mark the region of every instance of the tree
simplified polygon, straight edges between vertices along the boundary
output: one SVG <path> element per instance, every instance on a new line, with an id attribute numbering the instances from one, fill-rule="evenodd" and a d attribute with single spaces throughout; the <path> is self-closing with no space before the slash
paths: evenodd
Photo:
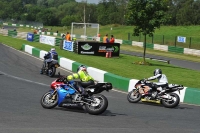
<path id="1" fill-rule="evenodd" d="M 146 49 L 146 35 L 153 36 L 153 32 L 154 32 L 156 28 L 160 28 L 161 24 L 162 24 L 167 21 L 166 14 L 166 13 L 168 9 L 168 0 L 131 0 L 133 1 L 129 1 L 128 5 L 127 18 L 127 23 L 135 26 L 133 35 L 135 36 L 139 36 L 141 32 L 144 36 L 144 50 L 143 59 L 143 63 L 146 63 L 145 59 Z"/>

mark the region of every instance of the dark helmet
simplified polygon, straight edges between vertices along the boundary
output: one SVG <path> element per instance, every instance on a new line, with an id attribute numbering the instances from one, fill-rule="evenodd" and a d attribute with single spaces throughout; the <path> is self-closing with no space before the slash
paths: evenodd
<path id="1" fill-rule="evenodd" d="M 154 76 L 156 76 L 158 74 L 162 74 L 162 70 L 160 69 L 155 69 L 154 72 Z"/>
<path id="2" fill-rule="evenodd" d="M 83 71 L 87 71 L 87 67 L 85 65 L 81 65 L 77 68 L 77 72 L 81 70 Z"/>

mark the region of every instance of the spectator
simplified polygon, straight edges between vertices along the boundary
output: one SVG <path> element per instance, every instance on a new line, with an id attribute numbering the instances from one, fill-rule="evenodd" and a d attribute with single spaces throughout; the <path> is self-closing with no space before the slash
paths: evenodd
<path id="1" fill-rule="evenodd" d="M 98 33 L 97 37 L 98 37 L 102 36 Z"/>
<path id="2" fill-rule="evenodd" d="M 108 34 L 106 34 L 103 38 L 103 43 L 109 43 Z"/>
<path id="3" fill-rule="evenodd" d="M 111 35 L 110 43 L 114 43 L 115 41 L 115 39 L 113 35 Z"/>
<path id="4" fill-rule="evenodd" d="M 58 33 L 58 30 L 55 32 Z"/>
<path id="5" fill-rule="evenodd" d="M 34 29 L 34 34 L 37 34 L 37 29 Z"/>
<path id="6" fill-rule="evenodd" d="M 69 41 L 71 41 L 71 37 L 68 31 L 66 35 L 66 40 Z"/>
<path id="7" fill-rule="evenodd" d="M 65 38 L 65 34 L 62 34 L 62 38 L 64 39 Z"/>

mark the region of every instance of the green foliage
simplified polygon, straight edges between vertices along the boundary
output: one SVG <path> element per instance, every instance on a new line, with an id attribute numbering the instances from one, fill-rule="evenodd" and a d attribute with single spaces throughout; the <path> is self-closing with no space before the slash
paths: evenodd
<path id="1" fill-rule="evenodd" d="M 139 36 L 140 33 L 143 33 L 143 35 L 147 35 L 148 34 L 151 36 L 155 30 L 155 28 L 160 28 L 160 25 L 167 21 L 166 16 L 165 18 L 168 8 L 167 3 L 169 2 L 166 0 L 142 0 L 140 1 L 131 1 L 128 6 L 127 21 L 128 24 L 137 26 L 134 29 L 134 34 L 135 36 Z"/>
<path id="2" fill-rule="evenodd" d="M 156 28 L 160 28 L 160 25 L 166 22 L 167 21 L 166 16 L 166 15 L 168 8 L 168 0 L 143 0 L 137 1 L 133 0 L 135 1 L 130 1 L 128 5 L 127 22 L 128 24 L 133 25 L 135 26 L 133 34 L 135 36 L 139 36 L 141 32 L 145 36 L 144 41 L 144 53 L 143 58 L 145 63 L 146 44 L 146 35 L 152 36 Z"/>
<path id="3" fill-rule="evenodd" d="M 36 16 L 36 21 L 45 23 L 46 24 L 52 26 L 50 25 L 55 25 L 54 21 L 55 22 L 54 20 L 56 19 L 53 11 L 49 9 L 44 9 L 40 11 Z"/>
<path id="4" fill-rule="evenodd" d="M 46 25 L 65 26 L 60 23 L 64 17 L 68 15 L 78 16 L 80 22 L 84 22 L 84 5 L 85 7 L 85 22 L 96 23 L 103 25 L 115 24 L 126 25 L 128 21 L 130 21 L 126 19 L 130 16 L 129 12 L 131 11 L 128 9 L 135 5 L 133 4 L 135 3 L 137 7 L 133 11 L 137 13 L 138 17 L 140 17 L 141 21 L 136 22 L 145 24 L 141 18 L 157 18 L 147 22 L 152 25 L 157 25 L 159 28 L 158 21 L 165 25 L 200 25 L 200 0 L 102 0 L 97 4 L 90 4 L 83 1 L 81 2 L 76 2 L 76 0 L 0 0 L 0 18 L 4 20 L 12 20 L 35 21 L 40 20 Z M 40 12 L 43 10 L 54 12 L 52 16 L 48 15 L 48 19 L 50 22 L 38 17 L 42 17 Z M 169 10 L 164 10 L 165 6 L 169 8 Z M 163 15 L 166 17 L 158 18 Z M 132 20 L 136 19 L 133 15 Z M 141 12 L 136 12 L 137 10 L 141 10 Z M 129 24 L 133 25 L 133 23 L 128 23 Z M 163 20 L 167 17 L 168 19 Z"/>
<path id="5" fill-rule="evenodd" d="M 71 26 L 71 23 L 74 22 L 80 22 L 79 17 L 74 15 L 71 16 L 67 15 L 69 16 L 65 16 L 61 21 L 61 25 Z"/>

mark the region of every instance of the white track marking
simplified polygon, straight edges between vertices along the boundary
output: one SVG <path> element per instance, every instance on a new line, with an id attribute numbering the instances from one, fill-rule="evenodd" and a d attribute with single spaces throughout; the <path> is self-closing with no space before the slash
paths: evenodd
<path id="1" fill-rule="evenodd" d="M 0 73 L 8 77 L 10 77 L 18 80 L 25 81 L 27 82 L 36 84 L 44 86 L 48 86 L 49 88 L 49 85 L 37 82 L 36 82 L 29 80 L 18 77 L 10 75 L 1 71 L 0 72 Z"/>

